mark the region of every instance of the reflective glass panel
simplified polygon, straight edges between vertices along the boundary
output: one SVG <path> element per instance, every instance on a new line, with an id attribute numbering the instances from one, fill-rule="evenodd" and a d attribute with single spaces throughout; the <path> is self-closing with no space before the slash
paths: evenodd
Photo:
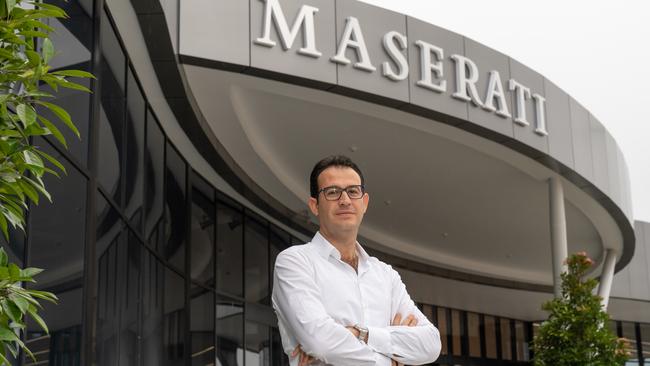
<path id="1" fill-rule="evenodd" d="M 164 300 L 163 296 L 165 289 L 165 277 L 164 266 L 157 259 L 154 255 L 146 251 L 143 256 L 142 271 L 142 294 L 141 327 L 142 337 L 141 344 L 143 365 L 163 365 L 163 345 L 163 308 Z"/>
<path id="2" fill-rule="evenodd" d="M 164 269 L 164 291 L 163 302 L 164 306 L 163 337 L 163 349 L 164 351 L 162 355 L 163 365 L 176 366 L 184 365 L 185 350 L 185 310 L 184 306 L 185 300 L 185 283 L 183 278 L 175 272 L 168 268 Z"/>
<path id="3" fill-rule="evenodd" d="M 512 360 L 512 345 L 511 334 L 510 321 L 509 319 L 501 318 L 500 321 L 500 334 L 502 355 L 502 359 L 507 360 Z"/>
<path id="4" fill-rule="evenodd" d="M 486 358 L 497 359 L 497 350 L 496 333 L 495 318 L 492 316 L 485 315 L 484 318 L 485 344 L 486 343 Z"/>
<path id="5" fill-rule="evenodd" d="M 246 321 L 246 364 L 248 365 L 271 366 L 271 351 L 270 326 L 250 321 Z"/>
<path id="6" fill-rule="evenodd" d="M 270 269 L 272 275 L 273 272 L 276 258 L 279 253 L 291 245 L 291 239 L 289 234 L 274 225 L 270 225 L 270 234 L 269 239 L 270 245 L 271 265 Z"/>
<path id="7" fill-rule="evenodd" d="M 124 196 L 125 202 L 125 214 L 130 222 L 139 231 L 141 230 L 143 197 L 144 163 L 145 103 L 139 87 L 130 68 L 127 74 L 127 104 L 126 127 L 125 166 L 124 164 L 125 176 Z"/>
<path id="8" fill-rule="evenodd" d="M 145 171 L 145 237 L 154 248 L 161 248 L 164 237 L 164 174 L 165 165 L 164 161 L 165 149 L 165 137 L 161 129 L 150 110 L 148 109 L 146 134 Z"/>
<path id="9" fill-rule="evenodd" d="M 650 365 L 650 324 L 646 323 L 640 323 L 640 331 L 642 350 L 644 360 L 646 365 Z"/>
<path id="10" fill-rule="evenodd" d="M 271 332 L 272 346 L 271 350 L 272 354 L 272 358 L 271 363 L 272 365 L 283 366 L 289 366 L 289 359 L 284 351 L 280 335 L 278 328 L 272 328 Z"/>
<path id="11" fill-rule="evenodd" d="M 165 190 L 166 203 L 165 208 L 166 216 L 165 220 L 166 224 L 164 243 L 161 254 L 172 265 L 181 270 L 185 270 L 185 247 L 187 232 L 187 223 L 188 213 L 186 207 L 186 164 L 177 151 L 168 143 L 166 150 L 166 185 Z"/>
<path id="12" fill-rule="evenodd" d="M 70 164 L 47 143 L 40 139 L 35 139 L 35 143 L 45 151 L 59 160 L 66 167 L 67 175 L 59 179 L 51 175 L 44 176 L 44 183 L 51 195 L 55 205 L 42 197 L 38 205 L 32 205 L 30 213 L 29 266 L 48 269 L 36 278 L 37 282 L 31 288 L 53 292 L 59 297 L 59 303 L 54 305 L 43 301 L 43 310 L 38 313 L 46 322 L 50 331 L 49 336 L 31 320 L 27 324 L 26 337 L 33 352 L 39 352 L 39 358 L 48 360 L 52 363 L 63 358 L 79 363 L 81 338 L 82 303 L 84 266 L 87 180 Z"/>
<path id="13" fill-rule="evenodd" d="M 461 315 L 458 310 L 452 309 L 451 312 L 451 318 L 452 332 L 451 330 L 452 338 L 452 349 L 453 355 L 458 355 L 458 356 L 462 354 L 461 343 L 462 328 L 461 327 Z"/>
<path id="14" fill-rule="evenodd" d="M 190 296 L 190 326 L 191 348 L 191 364 L 198 366 L 210 365 L 214 363 L 215 357 L 215 305 L 213 292 L 202 287 L 196 286 L 192 289 Z"/>
<path id="15" fill-rule="evenodd" d="M 214 288 L 215 284 L 215 269 L 214 265 L 215 259 L 215 219 L 216 209 L 214 201 L 214 193 L 212 187 L 198 177 L 193 176 L 191 229 L 190 236 L 191 240 L 190 245 L 190 258 L 191 262 L 190 273 L 193 280 L 210 287 Z"/>
<path id="16" fill-rule="evenodd" d="M 246 298 L 247 302 L 256 302 L 266 304 L 270 304 L 269 278 L 268 243 L 268 235 L 267 224 L 252 218 L 247 214 L 245 225 L 245 231 L 244 235 L 245 241 L 245 274 Z"/>
<path id="17" fill-rule="evenodd" d="M 242 276 L 243 270 L 243 216 L 240 209 L 235 209 L 218 201 L 217 206 L 217 289 L 230 294 L 243 297 L 243 280 Z"/>
<path id="18" fill-rule="evenodd" d="M 136 366 L 138 362 L 139 343 L 141 335 L 139 329 L 139 313 L 141 290 L 141 270 L 143 254 L 143 248 L 140 242 L 134 234 L 129 230 L 126 238 L 128 241 L 122 246 L 120 264 L 121 271 L 120 276 L 121 295 L 120 300 L 120 327 L 119 342 L 120 366 Z"/>
<path id="19" fill-rule="evenodd" d="M 468 312 L 467 315 L 468 340 L 469 350 L 469 355 L 473 357 L 481 357 L 480 331 L 480 326 L 479 315 L 476 313 Z"/>
<path id="20" fill-rule="evenodd" d="M 438 328 L 440 333 L 441 343 L 441 354 L 448 354 L 448 332 L 447 313 L 445 308 L 439 307 L 437 309 Z"/>
<path id="21" fill-rule="evenodd" d="M 638 357 L 636 335 L 635 324 L 631 322 L 621 322 L 622 326 L 622 336 L 625 341 L 625 348 L 629 355 L 629 360 L 628 358 L 627 364 L 633 364 L 635 365 L 639 363 Z"/>
<path id="22" fill-rule="evenodd" d="M 218 364 L 230 366 L 244 366 L 243 334 L 243 306 L 241 302 L 223 297 L 219 297 L 217 303 L 217 307 L 216 311 L 217 315 L 216 331 L 217 341 L 217 359 Z"/>
<path id="23" fill-rule="evenodd" d="M 528 347 L 529 349 L 528 343 L 526 339 L 524 323 L 521 321 L 515 321 L 516 342 L 517 360 L 520 361 L 528 361 Z"/>

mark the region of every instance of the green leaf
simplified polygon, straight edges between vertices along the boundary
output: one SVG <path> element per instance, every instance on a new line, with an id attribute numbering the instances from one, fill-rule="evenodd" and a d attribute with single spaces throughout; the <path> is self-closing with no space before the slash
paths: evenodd
<path id="1" fill-rule="evenodd" d="M 34 66 L 40 64 L 41 62 L 41 58 L 40 54 L 34 51 L 30 50 L 26 50 L 25 53 L 29 61 L 30 65 Z"/>
<path id="2" fill-rule="evenodd" d="M 33 267 L 29 267 L 24 269 L 21 271 L 21 277 L 33 277 L 39 274 L 39 273 L 43 272 L 43 269 Z"/>
<path id="3" fill-rule="evenodd" d="M 40 150 L 35 150 L 36 154 L 37 153 L 54 165 L 59 169 L 65 174 L 67 174 L 67 172 L 64 166 L 55 158 L 44 152 Z"/>
<path id="4" fill-rule="evenodd" d="M 16 295 L 10 295 L 9 297 L 12 302 L 18 307 L 23 314 L 27 312 L 30 305 L 28 301 L 27 301 L 21 297 Z"/>
<path id="5" fill-rule="evenodd" d="M 9 239 L 8 230 L 8 224 L 4 214 L 0 214 L 0 229 L 2 232 L 6 240 L 7 239 L 8 240 Z"/>
<path id="6" fill-rule="evenodd" d="M 58 297 L 55 295 L 49 292 L 36 290 L 28 290 L 27 292 L 32 296 L 38 298 L 46 300 L 50 302 L 56 303 L 58 301 Z"/>
<path id="7" fill-rule="evenodd" d="M 10 278 L 13 280 L 14 279 L 18 279 L 16 278 L 20 277 L 20 269 L 17 265 L 13 263 L 9 263 L 8 267 L 9 271 Z"/>
<path id="8" fill-rule="evenodd" d="M 16 111 L 18 115 L 20 120 L 25 128 L 32 124 L 36 121 L 36 116 L 37 116 L 36 112 L 32 106 L 28 104 L 21 104 L 17 106 Z"/>
<path id="9" fill-rule="evenodd" d="M 96 79 L 96 77 L 92 74 L 88 72 L 79 70 L 63 70 L 59 71 L 52 72 L 49 74 L 55 75 L 71 77 L 88 78 Z"/>
<path id="10" fill-rule="evenodd" d="M 51 195 L 47 191 L 39 177 L 35 177 L 36 181 L 31 179 L 27 177 L 23 177 L 23 179 L 24 179 L 28 182 L 35 188 L 44 196 L 48 199 L 48 201 L 52 202 L 51 197 Z"/>
<path id="11" fill-rule="evenodd" d="M 88 93 L 92 93 L 92 91 L 86 87 L 80 84 L 65 80 L 61 82 L 58 84 L 62 87 L 75 90 L 83 91 Z"/>
<path id="12" fill-rule="evenodd" d="M 2 303 L 2 308 L 9 318 L 10 319 L 15 322 L 20 322 L 21 318 L 22 318 L 22 314 L 17 306 L 11 302 L 6 301 Z"/>
<path id="13" fill-rule="evenodd" d="M 6 2 L 7 15 L 8 14 L 10 14 L 15 6 L 16 6 L 16 0 L 5 0 Z"/>
<path id="14" fill-rule="evenodd" d="M 0 266 L 2 267 L 6 267 L 8 263 L 8 256 L 4 248 L 0 247 Z"/>
<path id="15" fill-rule="evenodd" d="M 25 182 L 19 179 L 18 183 L 23 192 L 30 200 L 36 204 L 40 203 L 39 202 L 39 197 L 38 193 L 30 184 Z"/>
<path id="16" fill-rule="evenodd" d="M 30 306 L 28 310 L 28 314 L 32 317 L 45 332 L 49 334 L 49 330 L 46 324 L 42 318 L 38 315 L 35 307 L 31 306 Z"/>
<path id="17" fill-rule="evenodd" d="M 37 103 L 46 107 L 52 111 L 59 119 L 79 137 L 80 137 L 80 133 L 76 127 L 72 122 L 69 113 L 62 108 L 54 104 L 42 101 L 37 101 Z"/>
<path id="18" fill-rule="evenodd" d="M 39 121 L 46 127 L 57 140 L 58 141 L 67 149 L 67 143 L 64 136 L 63 135 L 57 127 L 50 121 L 46 118 L 42 116 L 38 116 Z M 43 153 L 38 150 L 36 150 L 37 152 L 41 153 Z"/>
<path id="19" fill-rule="evenodd" d="M 50 39 L 45 37 L 48 35 L 46 33 L 43 37 L 42 50 L 44 62 L 45 64 L 49 64 L 49 62 L 53 56 L 54 54 L 54 47 Z"/>
<path id="20" fill-rule="evenodd" d="M 6 328 L 3 326 L 1 327 L 0 328 L 0 341 L 19 341 L 19 339 L 12 329 Z"/>

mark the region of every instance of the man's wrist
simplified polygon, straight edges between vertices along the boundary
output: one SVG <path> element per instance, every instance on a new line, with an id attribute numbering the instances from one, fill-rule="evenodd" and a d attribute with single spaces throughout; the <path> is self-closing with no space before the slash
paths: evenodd
<path id="1" fill-rule="evenodd" d="M 357 325 L 354 326 L 355 333 L 354 333 L 357 338 L 358 339 L 363 342 L 367 344 L 368 340 L 369 330 L 366 328 Z"/>

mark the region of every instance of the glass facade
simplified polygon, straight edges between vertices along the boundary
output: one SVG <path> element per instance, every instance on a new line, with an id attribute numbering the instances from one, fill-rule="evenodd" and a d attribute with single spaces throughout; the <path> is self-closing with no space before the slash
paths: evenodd
<path id="1" fill-rule="evenodd" d="M 15 263 L 48 269 L 34 288 L 53 292 L 61 299 L 58 305 L 45 304 L 42 314 L 51 331 L 45 335 L 37 325 L 28 323 L 25 341 L 38 359 L 22 361 L 23 365 L 212 365 L 235 366 L 288 365 L 270 303 L 272 270 L 276 256 L 299 239 L 223 194 L 192 169 L 165 133 L 149 103 L 109 14 L 103 9 L 95 17 L 92 0 L 46 0 L 66 9 L 71 18 L 63 22 L 51 21 L 56 30 L 54 43 L 61 52 L 53 61 L 53 68 L 73 68 L 91 71 L 100 78 L 98 83 L 87 84 L 94 90 L 94 95 L 66 90 L 57 99 L 70 112 L 82 135 L 80 140 L 70 134 L 68 151 L 51 138 L 36 139 L 35 144 L 61 161 L 69 173 L 60 180 L 48 176 L 45 182 L 55 202 L 30 206 L 26 236 L 12 231 L 9 244 L 0 239 Z M 440 329 L 443 350 L 436 365 L 529 365 L 533 323 L 420 303 L 422 310 Z M 650 364 L 650 324 L 613 323 L 620 337 L 627 338 L 633 365 Z"/>

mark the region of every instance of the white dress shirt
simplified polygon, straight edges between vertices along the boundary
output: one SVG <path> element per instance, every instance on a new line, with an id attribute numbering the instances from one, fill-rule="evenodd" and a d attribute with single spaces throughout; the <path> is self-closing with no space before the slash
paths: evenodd
<path id="1" fill-rule="evenodd" d="M 309 243 L 288 248 L 279 254 L 275 263 L 272 303 L 277 315 L 284 350 L 289 356 L 299 343 L 305 352 L 319 360 L 315 364 L 340 366 L 391 365 L 391 359 L 410 365 L 431 363 L 438 357 L 441 347 L 439 332 L 415 305 L 408 294 L 399 274 L 390 266 L 367 254 L 357 242 L 358 260 L 358 273 L 349 265 L 341 260 L 339 251 L 318 232 Z M 391 326 L 391 321 L 398 312 L 404 320 L 411 313 L 418 319 L 417 327 Z M 358 340 L 346 327 L 357 325 L 370 330 L 367 344 Z M 298 356 L 291 359 L 291 365 L 298 365 Z"/>

